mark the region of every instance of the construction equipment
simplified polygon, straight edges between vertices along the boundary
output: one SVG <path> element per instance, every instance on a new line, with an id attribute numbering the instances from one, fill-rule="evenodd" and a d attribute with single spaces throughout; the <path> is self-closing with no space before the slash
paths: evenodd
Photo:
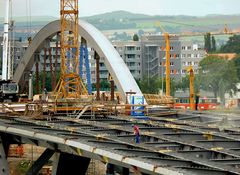
<path id="1" fill-rule="evenodd" d="M 87 84 L 88 94 L 90 95 L 92 94 L 92 90 L 91 75 L 89 63 L 89 56 L 88 52 L 87 43 L 85 39 L 83 37 L 81 40 L 80 53 L 80 58 L 79 56 L 80 61 L 80 65 L 79 67 L 80 77 L 82 80 L 83 76 L 83 59 L 85 64 L 86 70 L 86 74 Z"/>
<path id="2" fill-rule="evenodd" d="M 6 3 L 5 14 L 4 30 L 3 39 L 3 52 L 2 61 L 3 59 L 2 66 L 2 78 L 0 82 L 0 100 L 1 102 L 6 101 L 17 101 L 18 99 L 18 93 L 19 89 L 18 84 L 12 81 L 12 62 L 10 52 L 11 49 L 9 39 L 9 16 L 10 0 L 6 0 L 5 3 Z"/>
<path id="3" fill-rule="evenodd" d="M 159 29 L 163 32 L 166 44 L 165 50 L 166 54 L 165 53 L 166 63 L 166 96 L 170 96 L 170 40 L 169 33 L 165 31 L 161 25 L 160 26 L 160 22 L 157 22 L 156 25 L 161 28 Z"/>
<path id="4" fill-rule="evenodd" d="M 55 96 L 56 95 L 55 99 L 78 98 L 82 95 L 88 95 L 88 92 L 79 75 L 79 49 L 78 26 L 78 0 L 61 0 L 61 7 L 60 11 L 61 17 L 61 72 L 60 79 L 54 91 Z"/>

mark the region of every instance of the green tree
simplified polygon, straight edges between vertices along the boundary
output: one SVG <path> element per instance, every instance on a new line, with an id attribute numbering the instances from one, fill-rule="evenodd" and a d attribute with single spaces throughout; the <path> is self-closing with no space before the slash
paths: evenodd
<path id="1" fill-rule="evenodd" d="M 236 56 L 233 60 L 234 63 L 237 70 L 237 75 L 240 82 L 240 54 Z"/>
<path id="2" fill-rule="evenodd" d="M 238 81 L 237 74 L 237 70 L 233 61 L 229 61 L 217 56 L 209 56 L 205 58 L 199 63 L 202 68 L 203 73 L 202 74 L 201 82 L 202 88 L 209 91 L 210 90 L 214 93 L 215 97 L 220 97 L 222 102 L 224 103 L 224 95 L 226 92 L 233 93 L 231 92 L 236 92 L 236 85 Z"/>
<path id="3" fill-rule="evenodd" d="M 211 39 L 212 44 L 211 47 L 211 51 L 214 52 L 216 51 L 216 41 L 214 36 L 212 36 L 212 41 Z"/>
<path id="4" fill-rule="evenodd" d="M 166 91 L 166 83 L 165 78 L 163 81 L 162 78 L 158 77 L 157 76 L 148 78 L 147 76 L 144 76 L 142 80 L 138 81 L 137 82 L 140 88 L 143 93 L 157 94 L 161 91 L 160 90 Z M 171 79 L 170 85 L 171 83 L 170 90 L 171 96 L 174 96 L 175 92 L 175 91 L 178 87 L 178 83 L 173 79 Z"/>
<path id="5" fill-rule="evenodd" d="M 235 36 L 231 36 L 227 42 L 226 44 L 221 47 L 220 51 L 226 53 L 232 52 L 235 53 L 240 54 L 240 35 L 233 35 Z"/>
<path id="6" fill-rule="evenodd" d="M 139 38 L 137 34 L 134 34 L 133 37 L 133 41 L 139 41 Z"/>
<path id="7" fill-rule="evenodd" d="M 206 33 L 208 34 L 204 35 L 204 47 L 207 52 L 211 52 L 211 34 L 210 33 Z"/>
<path id="8" fill-rule="evenodd" d="M 143 93 L 151 93 L 155 94 L 159 92 L 159 86 L 160 88 L 159 83 L 160 85 L 158 77 L 152 77 L 148 78 L 147 76 L 144 76 L 142 80 L 138 82 L 140 88 Z"/>

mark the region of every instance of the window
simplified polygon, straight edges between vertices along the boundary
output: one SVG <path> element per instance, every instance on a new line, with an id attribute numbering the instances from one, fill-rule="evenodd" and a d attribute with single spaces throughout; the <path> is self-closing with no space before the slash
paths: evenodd
<path id="1" fill-rule="evenodd" d="M 170 66 L 174 66 L 174 62 L 170 62 Z"/>
<path id="2" fill-rule="evenodd" d="M 174 70 L 172 70 L 171 69 L 170 74 L 174 74 Z"/>
<path id="3" fill-rule="evenodd" d="M 127 58 L 135 58 L 135 55 L 133 54 L 127 54 Z"/>
<path id="4" fill-rule="evenodd" d="M 191 62 L 188 62 L 187 66 L 188 64 L 188 66 L 192 65 Z"/>
<path id="5" fill-rule="evenodd" d="M 126 49 L 129 51 L 134 51 L 135 49 L 135 47 L 133 46 L 126 46 Z"/>
<path id="6" fill-rule="evenodd" d="M 141 50 L 141 48 L 139 47 L 137 47 L 136 50 Z"/>
<path id="7" fill-rule="evenodd" d="M 187 50 L 191 50 L 191 46 L 189 46 L 188 45 Z"/>
<path id="8" fill-rule="evenodd" d="M 182 58 L 185 58 L 186 56 L 186 54 L 182 54 Z"/>
<path id="9" fill-rule="evenodd" d="M 170 46 L 170 50 L 173 50 L 174 49 L 173 46 Z"/>
<path id="10" fill-rule="evenodd" d="M 182 50 L 185 50 L 185 46 L 182 46 Z"/>
<path id="11" fill-rule="evenodd" d="M 191 54 L 187 54 L 187 57 L 190 58 L 191 58 Z"/>
<path id="12" fill-rule="evenodd" d="M 186 64 L 186 62 L 183 62 L 182 65 L 185 66 Z"/>
<path id="13" fill-rule="evenodd" d="M 182 70 L 182 74 L 185 74 L 186 72 L 186 70 Z"/>

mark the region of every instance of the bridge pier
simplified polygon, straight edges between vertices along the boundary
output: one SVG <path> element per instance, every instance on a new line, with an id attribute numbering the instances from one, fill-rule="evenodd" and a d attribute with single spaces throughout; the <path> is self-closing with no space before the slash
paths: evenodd
<path id="1" fill-rule="evenodd" d="M 51 175 L 64 175 L 68 174 L 75 175 L 85 175 L 87 171 L 90 162 L 90 158 L 83 157 L 77 156 L 71 154 L 65 153 L 60 153 L 60 155 L 56 155 L 56 159 L 58 159 L 59 160 L 54 160 L 58 162 L 57 165 L 54 165 L 53 170 L 56 174 L 51 173 L 53 174 Z"/>
<path id="2" fill-rule="evenodd" d="M 7 155 L 9 147 L 9 144 L 5 143 L 4 144 L 4 140 L 0 134 L 0 175 L 8 175 L 10 174 L 9 167 L 7 160 Z"/>

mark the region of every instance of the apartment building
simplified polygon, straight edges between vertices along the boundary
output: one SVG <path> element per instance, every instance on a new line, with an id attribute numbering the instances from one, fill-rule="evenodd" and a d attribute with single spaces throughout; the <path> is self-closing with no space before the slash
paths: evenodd
<path id="1" fill-rule="evenodd" d="M 165 38 L 161 35 L 145 35 L 140 38 L 140 41 L 112 42 L 113 45 L 128 67 L 135 79 L 139 80 L 145 77 L 165 77 L 166 73 L 165 44 Z M 198 73 L 198 69 L 199 63 L 206 55 L 204 50 L 196 44 L 188 41 L 183 41 L 177 36 L 170 36 L 170 68 L 171 78 L 174 78 L 175 80 L 179 80 L 186 75 L 186 70 L 189 66 L 193 67 L 195 73 Z M 46 71 L 50 71 L 50 55 L 52 59 L 52 66 L 55 70 L 55 59 L 57 59 L 57 69 L 61 69 L 60 68 L 61 61 L 60 56 L 59 42 L 58 45 L 58 49 L 56 52 L 56 42 L 49 41 L 45 43 L 46 53 Z M 19 60 L 23 57 L 24 53 L 27 48 L 28 44 L 27 42 L 18 42 L 20 41 L 14 43 L 15 59 L 14 63 L 17 64 Z M 88 46 L 90 67 L 92 82 L 95 83 L 96 81 L 96 64 L 94 58 L 94 49 L 90 46 Z M 107 80 L 109 73 L 107 69 L 104 64 L 104 58 L 100 58 L 100 79 Z M 39 69 L 43 71 L 44 63 L 44 58 L 45 54 L 44 49 L 39 50 L 40 56 L 40 60 Z M 86 74 L 85 67 L 83 67 L 83 76 L 85 80 Z M 32 70 L 35 71 L 35 65 Z"/>
<path id="2" fill-rule="evenodd" d="M 193 69 L 195 74 L 198 74 L 199 70 L 199 63 L 206 55 L 206 51 L 200 47 L 196 44 L 191 43 L 193 42 L 187 41 L 181 41 L 181 71 L 182 77 L 186 76 L 188 67 L 191 66 L 192 66 Z"/>
<path id="3" fill-rule="evenodd" d="M 156 77 L 154 76 L 160 77 L 164 76 L 165 78 L 166 72 L 166 63 L 165 52 L 166 44 L 165 39 L 163 35 L 145 35 L 141 37 L 142 55 L 142 74 L 147 77 Z M 170 76 L 171 78 L 180 79 L 181 75 L 181 57 L 180 59 L 181 51 L 181 42 L 177 36 L 171 36 L 170 39 Z"/>

